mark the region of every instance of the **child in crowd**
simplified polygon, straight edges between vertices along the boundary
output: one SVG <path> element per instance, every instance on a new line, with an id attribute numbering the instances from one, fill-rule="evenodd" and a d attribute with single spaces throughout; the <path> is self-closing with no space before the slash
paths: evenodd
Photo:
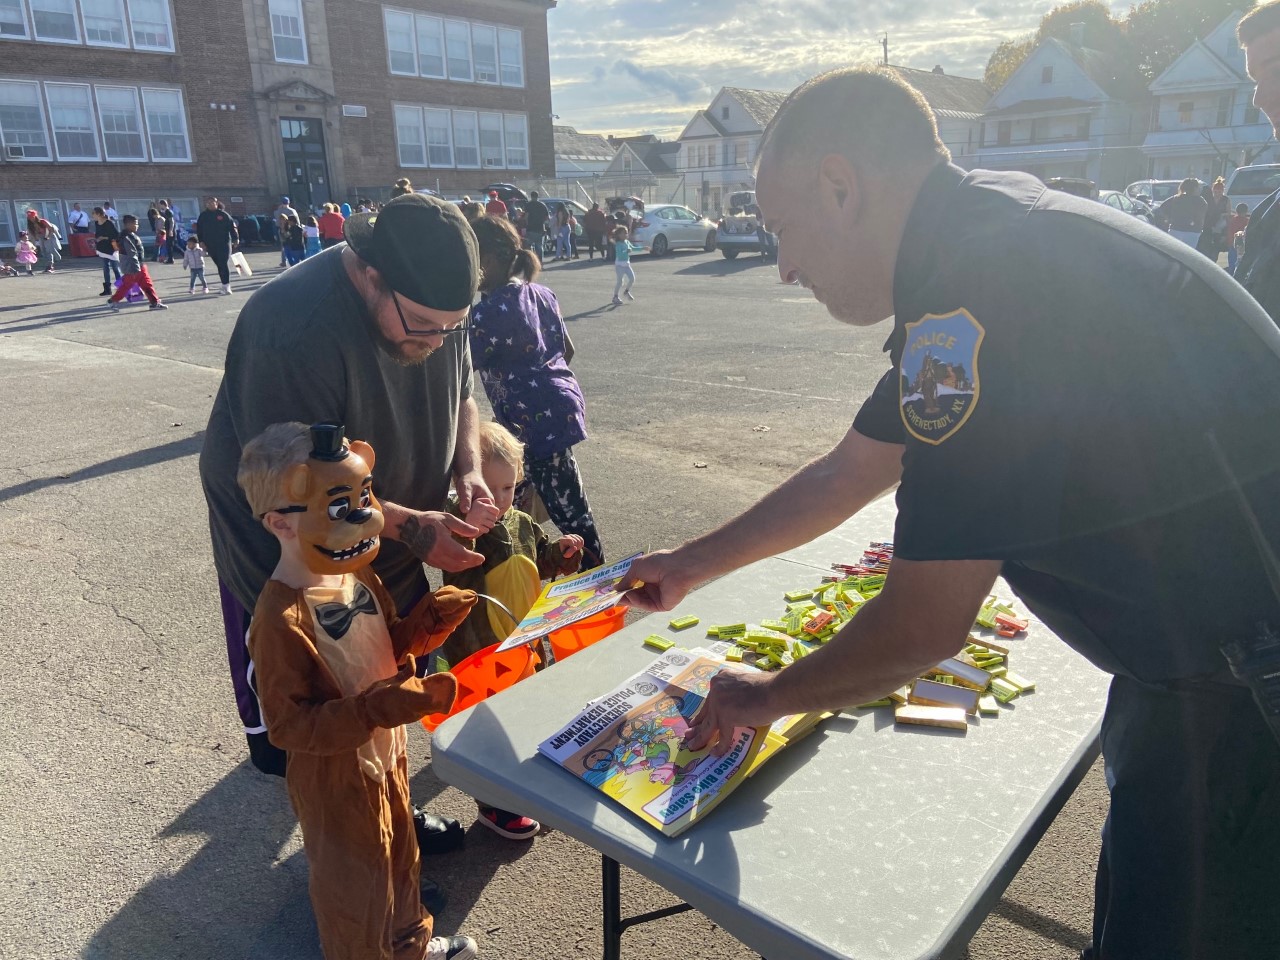
<path id="1" fill-rule="evenodd" d="M 13 266 L 0 259 L 0 276 L 7 277 L 14 277 L 19 276 L 18 270 Z"/>
<path id="2" fill-rule="evenodd" d="M 116 244 L 120 257 L 120 265 L 123 276 L 119 287 L 107 301 L 108 308 L 118 312 L 120 300 L 124 299 L 135 286 L 139 288 L 150 302 L 150 310 L 164 310 L 169 308 L 159 299 L 145 265 L 145 253 L 143 244 L 137 235 L 138 220 L 134 215 L 125 214 L 121 222 L 121 234 Z"/>
<path id="3" fill-rule="evenodd" d="M 1239 259 L 1243 252 L 1244 240 L 1243 234 L 1250 220 L 1250 210 L 1248 204 L 1242 202 L 1236 205 L 1234 214 L 1229 218 L 1225 232 L 1228 255 L 1228 272 L 1233 275 Z"/>
<path id="4" fill-rule="evenodd" d="M 268 428 L 244 447 L 237 477 L 253 512 L 280 544 L 280 560 L 256 602 L 248 638 L 263 715 L 271 741 L 288 752 L 286 786 L 301 827 L 310 874 L 310 892 L 324 956 L 336 960 L 472 960 L 476 945 L 469 937 L 433 937 L 433 918 L 420 901 L 420 860 L 409 797 L 406 725 L 453 706 L 457 682 L 448 672 L 417 678 L 415 658 L 427 655 L 451 633 L 475 605 L 476 595 L 449 587 L 423 597 L 403 619 L 371 565 L 379 549 L 384 517 L 372 490 L 373 450 L 366 442 L 344 440 L 341 424 L 279 423 Z"/>
<path id="5" fill-rule="evenodd" d="M 482 598 L 483 611 L 478 610 L 459 626 L 440 649 L 446 665 L 455 665 L 470 655 L 505 639 L 530 609 L 541 591 L 542 580 L 577 572 L 582 562 L 583 538 L 570 533 L 553 542 L 531 516 L 513 507 L 516 488 L 523 478 L 524 445 L 498 423 L 487 421 L 480 423 L 479 440 L 483 476 L 501 514 L 495 527 L 475 540 L 472 548 L 486 558 L 481 566 L 455 573 L 443 572 L 443 583 L 498 598 L 511 614 Z M 530 840 L 540 831 L 540 823 L 526 816 L 479 804 L 480 823 L 504 837 L 515 840 Z"/>
<path id="6" fill-rule="evenodd" d="M 38 251 L 36 247 L 31 241 L 26 231 L 21 231 L 18 236 L 18 240 L 15 250 L 15 262 L 20 265 L 25 265 L 27 276 L 34 276 L 34 266 L 38 259 Z"/>
<path id="7" fill-rule="evenodd" d="M 189 294 L 193 294 L 197 281 L 202 285 L 202 293 L 207 294 L 209 290 L 204 273 L 204 255 L 195 236 L 188 236 L 187 245 L 182 263 L 190 272 L 190 279 Z"/>
<path id="8" fill-rule="evenodd" d="M 569 365 L 574 352 L 554 292 L 533 281 L 541 267 L 535 252 L 523 249 L 514 226 L 505 218 L 484 216 L 471 225 L 478 239 L 481 270 L 480 300 L 472 309 L 470 336 L 472 362 L 483 383 L 496 420 L 524 443 L 524 475 L 543 500 L 549 516 L 561 532 L 582 537 L 588 567 L 604 563 L 604 553 L 572 447 L 586 439 L 585 404 L 579 384 Z M 522 508 L 527 499 L 522 492 L 516 498 Z"/>
<path id="9" fill-rule="evenodd" d="M 285 256 L 286 266 L 296 265 L 304 258 L 305 248 L 305 239 L 302 227 L 296 217 L 290 215 L 287 219 L 283 241 L 283 251 Z"/>
<path id="10" fill-rule="evenodd" d="M 635 273 L 630 261 L 631 252 L 643 252 L 644 247 L 630 242 L 628 238 L 629 232 L 625 226 L 619 225 L 612 230 L 616 281 L 612 301 L 612 305 L 621 305 L 620 291 L 630 300 L 636 300 L 631 291 L 635 279 Z"/>
<path id="11" fill-rule="evenodd" d="M 318 219 L 313 215 L 308 217 L 303 230 L 305 243 L 304 258 L 320 253 L 322 248 Z"/>

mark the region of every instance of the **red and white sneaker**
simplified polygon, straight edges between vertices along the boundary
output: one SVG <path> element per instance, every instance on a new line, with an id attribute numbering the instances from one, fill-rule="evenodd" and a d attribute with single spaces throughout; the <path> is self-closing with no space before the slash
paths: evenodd
<path id="1" fill-rule="evenodd" d="M 499 835 L 512 840 L 531 840 L 539 833 L 541 826 L 539 822 L 528 817 L 488 806 L 480 805 L 478 822 Z"/>

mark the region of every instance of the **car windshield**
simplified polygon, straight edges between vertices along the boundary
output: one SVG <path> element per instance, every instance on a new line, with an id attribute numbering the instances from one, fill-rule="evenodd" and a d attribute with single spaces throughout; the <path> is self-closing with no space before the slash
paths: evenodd
<path id="1" fill-rule="evenodd" d="M 1280 187 L 1280 169 L 1272 168 L 1255 170 L 1247 169 L 1241 169 L 1237 171 L 1232 181 L 1230 193 L 1242 195 L 1268 195 Z"/>
<path id="2" fill-rule="evenodd" d="M 1150 194 L 1151 198 L 1154 203 L 1159 203 L 1174 196 L 1177 192 L 1179 184 L 1178 182 L 1171 182 L 1169 183 L 1154 183 L 1150 185 Z"/>

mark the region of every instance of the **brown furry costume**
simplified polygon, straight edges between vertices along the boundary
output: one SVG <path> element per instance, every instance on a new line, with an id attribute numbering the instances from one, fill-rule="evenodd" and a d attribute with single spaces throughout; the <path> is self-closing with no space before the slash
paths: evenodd
<path id="1" fill-rule="evenodd" d="M 265 585 L 255 606 L 248 642 L 256 667 L 257 686 L 271 741 L 289 753 L 285 782 L 301 825 L 310 869 L 310 892 L 326 960 L 423 960 L 432 934 L 433 919 L 420 903 L 419 855 L 412 822 L 403 725 L 452 706 L 457 683 L 449 673 L 416 678 L 414 659 L 438 647 L 476 604 L 476 594 L 447 587 L 424 597 L 404 620 L 398 617 L 392 600 L 370 567 L 383 519 L 368 487 L 373 451 L 357 441 L 339 463 L 309 462 L 286 483 L 288 498 L 310 526 L 298 539 L 343 569 L 340 587 L 295 589 L 274 578 Z M 335 517 L 334 489 L 364 490 L 359 509 Z"/>

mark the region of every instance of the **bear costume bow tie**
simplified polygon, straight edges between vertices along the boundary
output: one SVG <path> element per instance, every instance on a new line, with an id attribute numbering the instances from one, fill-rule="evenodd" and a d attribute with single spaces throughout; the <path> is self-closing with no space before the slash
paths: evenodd
<path id="1" fill-rule="evenodd" d="M 377 614 L 378 610 L 371 592 L 362 584 L 357 584 L 353 600 L 350 605 L 339 602 L 322 603 L 316 606 L 316 614 L 319 624 L 329 636 L 336 640 L 342 639 L 349 630 L 355 616 L 361 613 Z"/>

